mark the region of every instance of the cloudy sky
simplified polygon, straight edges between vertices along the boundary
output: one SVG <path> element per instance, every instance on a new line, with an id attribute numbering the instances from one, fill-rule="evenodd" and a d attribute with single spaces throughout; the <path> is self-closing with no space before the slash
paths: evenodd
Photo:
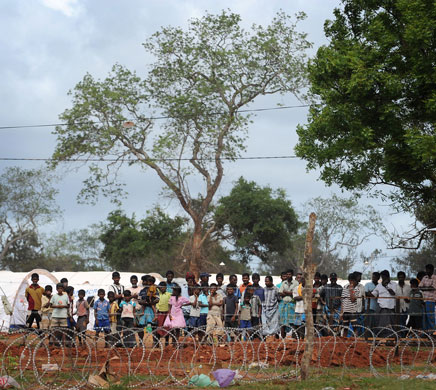
<path id="1" fill-rule="evenodd" d="M 104 0 L 1 0 L 0 5 L 0 46 L 2 57 L 0 64 L 1 81 L 0 96 L 0 126 L 13 126 L 57 123 L 60 112 L 71 105 L 67 92 L 88 72 L 97 78 L 104 78 L 114 63 L 120 63 L 144 75 L 151 60 L 141 45 L 152 33 L 167 25 L 185 26 L 190 17 L 201 17 L 205 11 L 216 12 L 225 9 L 241 14 L 244 25 L 269 23 L 276 12 L 281 9 L 291 14 L 304 10 L 308 19 L 301 23 L 300 29 L 308 33 L 308 39 L 314 43 L 313 55 L 317 47 L 326 43 L 323 31 L 323 22 L 332 16 L 333 9 L 340 4 L 339 0 L 299 0 L 285 1 L 235 0 L 231 1 L 203 0 L 132 0 L 126 1 Z M 326 196 L 339 191 L 336 187 L 327 188 L 318 178 L 318 172 L 306 172 L 304 162 L 297 159 L 277 160 L 242 160 L 226 165 L 226 173 L 218 195 L 226 195 L 237 178 L 242 176 L 261 185 L 284 188 L 297 209 L 308 199 L 318 196 Z M 259 112 L 250 128 L 246 156 L 273 156 L 294 155 L 293 149 L 297 141 L 296 125 L 305 123 L 307 111 L 304 107 L 286 110 Z M 102 198 L 96 206 L 78 205 L 75 198 L 86 175 L 86 170 L 63 175 L 58 201 L 64 212 L 64 218 L 51 228 L 59 231 L 85 227 L 92 223 L 104 220 L 114 206 Z M 46 158 L 51 156 L 56 142 L 50 127 L 32 127 L 23 129 L 0 129 L 0 158 Z M 172 214 L 183 213 L 176 203 L 160 198 L 161 183 L 152 171 L 141 172 L 133 169 L 126 169 L 121 173 L 130 195 L 122 207 L 128 212 L 143 216 L 145 211 L 158 203 Z M 392 211 L 378 200 L 364 198 L 361 202 L 373 204 L 382 214 L 387 226 L 401 231 L 408 228 L 410 217 L 403 215 L 392 215 Z M 279 103 L 287 105 L 300 104 L 295 98 L 287 96 L 262 99 L 254 103 L 253 108 L 272 107 Z M 42 163 L 25 161 L 0 161 L 0 171 L 11 164 L 26 168 L 38 167 Z M 386 249 L 381 241 L 374 240 L 362 248 L 366 253 L 376 248 Z M 386 256 L 382 263 L 387 264 L 394 252 L 385 250 Z"/>

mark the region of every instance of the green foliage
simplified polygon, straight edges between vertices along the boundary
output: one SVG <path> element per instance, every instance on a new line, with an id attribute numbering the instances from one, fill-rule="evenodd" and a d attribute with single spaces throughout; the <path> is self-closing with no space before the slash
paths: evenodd
<path id="1" fill-rule="evenodd" d="M 266 262 L 273 253 L 283 254 L 292 244 L 292 235 L 297 231 L 298 223 L 297 217 L 284 191 L 280 190 L 273 191 L 270 187 L 260 187 L 254 182 L 247 182 L 242 176 L 234 186 L 229 195 L 220 199 L 215 212 L 215 221 L 217 230 L 232 243 L 241 261 L 246 263 L 255 256 Z"/>
<path id="2" fill-rule="evenodd" d="M 182 217 L 171 218 L 158 208 L 148 213 L 147 217 L 137 222 L 134 215 L 130 218 L 119 210 L 110 213 L 107 219 L 107 224 L 103 225 L 100 238 L 104 246 L 102 255 L 106 262 L 111 268 L 121 271 L 164 272 L 168 269 L 172 268 L 180 250 L 180 246 L 186 237 L 183 228 L 186 222 Z"/>
<path id="3" fill-rule="evenodd" d="M 308 124 L 298 128 L 299 142 L 296 148 L 297 155 L 308 161 L 308 169 L 321 169 L 321 179 L 329 184 L 336 183 L 343 188 L 360 190 L 370 188 L 375 184 L 386 184 L 394 190 L 390 195 L 397 207 L 407 211 L 413 211 L 415 206 L 424 204 L 435 199 L 436 181 L 435 171 L 436 157 L 436 136 L 435 132 L 436 114 L 436 2 L 424 0 L 343 0 L 343 8 L 334 10 L 335 19 L 325 23 L 325 32 L 330 44 L 320 47 L 309 68 L 310 92 L 313 100 L 311 105 Z"/>

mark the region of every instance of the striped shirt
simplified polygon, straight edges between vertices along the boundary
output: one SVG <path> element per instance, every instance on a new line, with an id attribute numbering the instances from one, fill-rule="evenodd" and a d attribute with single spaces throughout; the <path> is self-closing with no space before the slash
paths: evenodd
<path id="1" fill-rule="evenodd" d="M 333 309 L 339 309 L 341 306 L 342 287 L 338 284 L 334 285 L 328 284 L 321 290 L 320 295 L 326 303 L 326 305 L 330 310 Z"/>
<path id="2" fill-rule="evenodd" d="M 433 287 L 435 290 L 429 291 L 427 291 L 423 290 L 422 292 L 425 300 L 428 301 L 436 301 L 436 280 L 436 275 L 432 275 L 430 278 L 428 275 L 425 275 L 421 281 L 419 285 L 419 287 Z"/>
<path id="3" fill-rule="evenodd" d="M 279 295 L 279 291 L 277 287 L 275 286 L 271 286 L 273 287 L 265 287 L 264 290 L 265 294 L 265 298 L 264 305 L 266 310 L 272 310 L 277 306 L 278 306 Z"/>
<path id="4" fill-rule="evenodd" d="M 351 294 L 350 285 L 348 284 L 343 288 L 341 297 L 342 299 L 342 312 L 345 313 L 357 313 L 358 309 L 358 300 L 361 296 L 361 292 L 357 285 L 355 288 L 353 288 L 355 298 L 356 298 L 355 302 L 352 302 L 351 298 Z"/>

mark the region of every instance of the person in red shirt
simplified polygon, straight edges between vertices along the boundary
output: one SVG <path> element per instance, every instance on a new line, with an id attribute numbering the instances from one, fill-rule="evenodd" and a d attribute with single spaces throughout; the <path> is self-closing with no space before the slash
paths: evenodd
<path id="1" fill-rule="evenodd" d="M 45 291 L 38 283 L 39 281 L 39 275 L 36 273 L 32 273 L 31 278 L 32 284 L 26 288 L 25 292 L 25 296 L 28 302 L 28 308 L 29 314 L 27 318 L 26 323 L 31 329 L 34 321 L 36 321 L 37 329 L 40 329 L 40 325 L 41 319 L 40 313 L 42 302 L 42 297 Z"/>

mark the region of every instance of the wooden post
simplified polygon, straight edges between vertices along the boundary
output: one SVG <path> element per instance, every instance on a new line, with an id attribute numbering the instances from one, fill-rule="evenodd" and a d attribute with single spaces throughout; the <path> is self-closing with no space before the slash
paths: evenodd
<path id="1" fill-rule="evenodd" d="M 312 245 L 314 234 L 316 218 L 316 214 L 312 212 L 309 217 L 309 223 L 306 237 L 304 257 L 303 265 L 302 266 L 303 276 L 306 282 L 305 287 L 303 290 L 303 299 L 305 308 L 306 328 L 306 333 L 305 348 L 301 363 L 301 379 L 304 380 L 308 378 L 309 374 L 309 369 L 314 347 L 314 324 L 312 312 L 313 286 L 313 280 L 316 270 L 316 266 L 312 261 Z"/>

